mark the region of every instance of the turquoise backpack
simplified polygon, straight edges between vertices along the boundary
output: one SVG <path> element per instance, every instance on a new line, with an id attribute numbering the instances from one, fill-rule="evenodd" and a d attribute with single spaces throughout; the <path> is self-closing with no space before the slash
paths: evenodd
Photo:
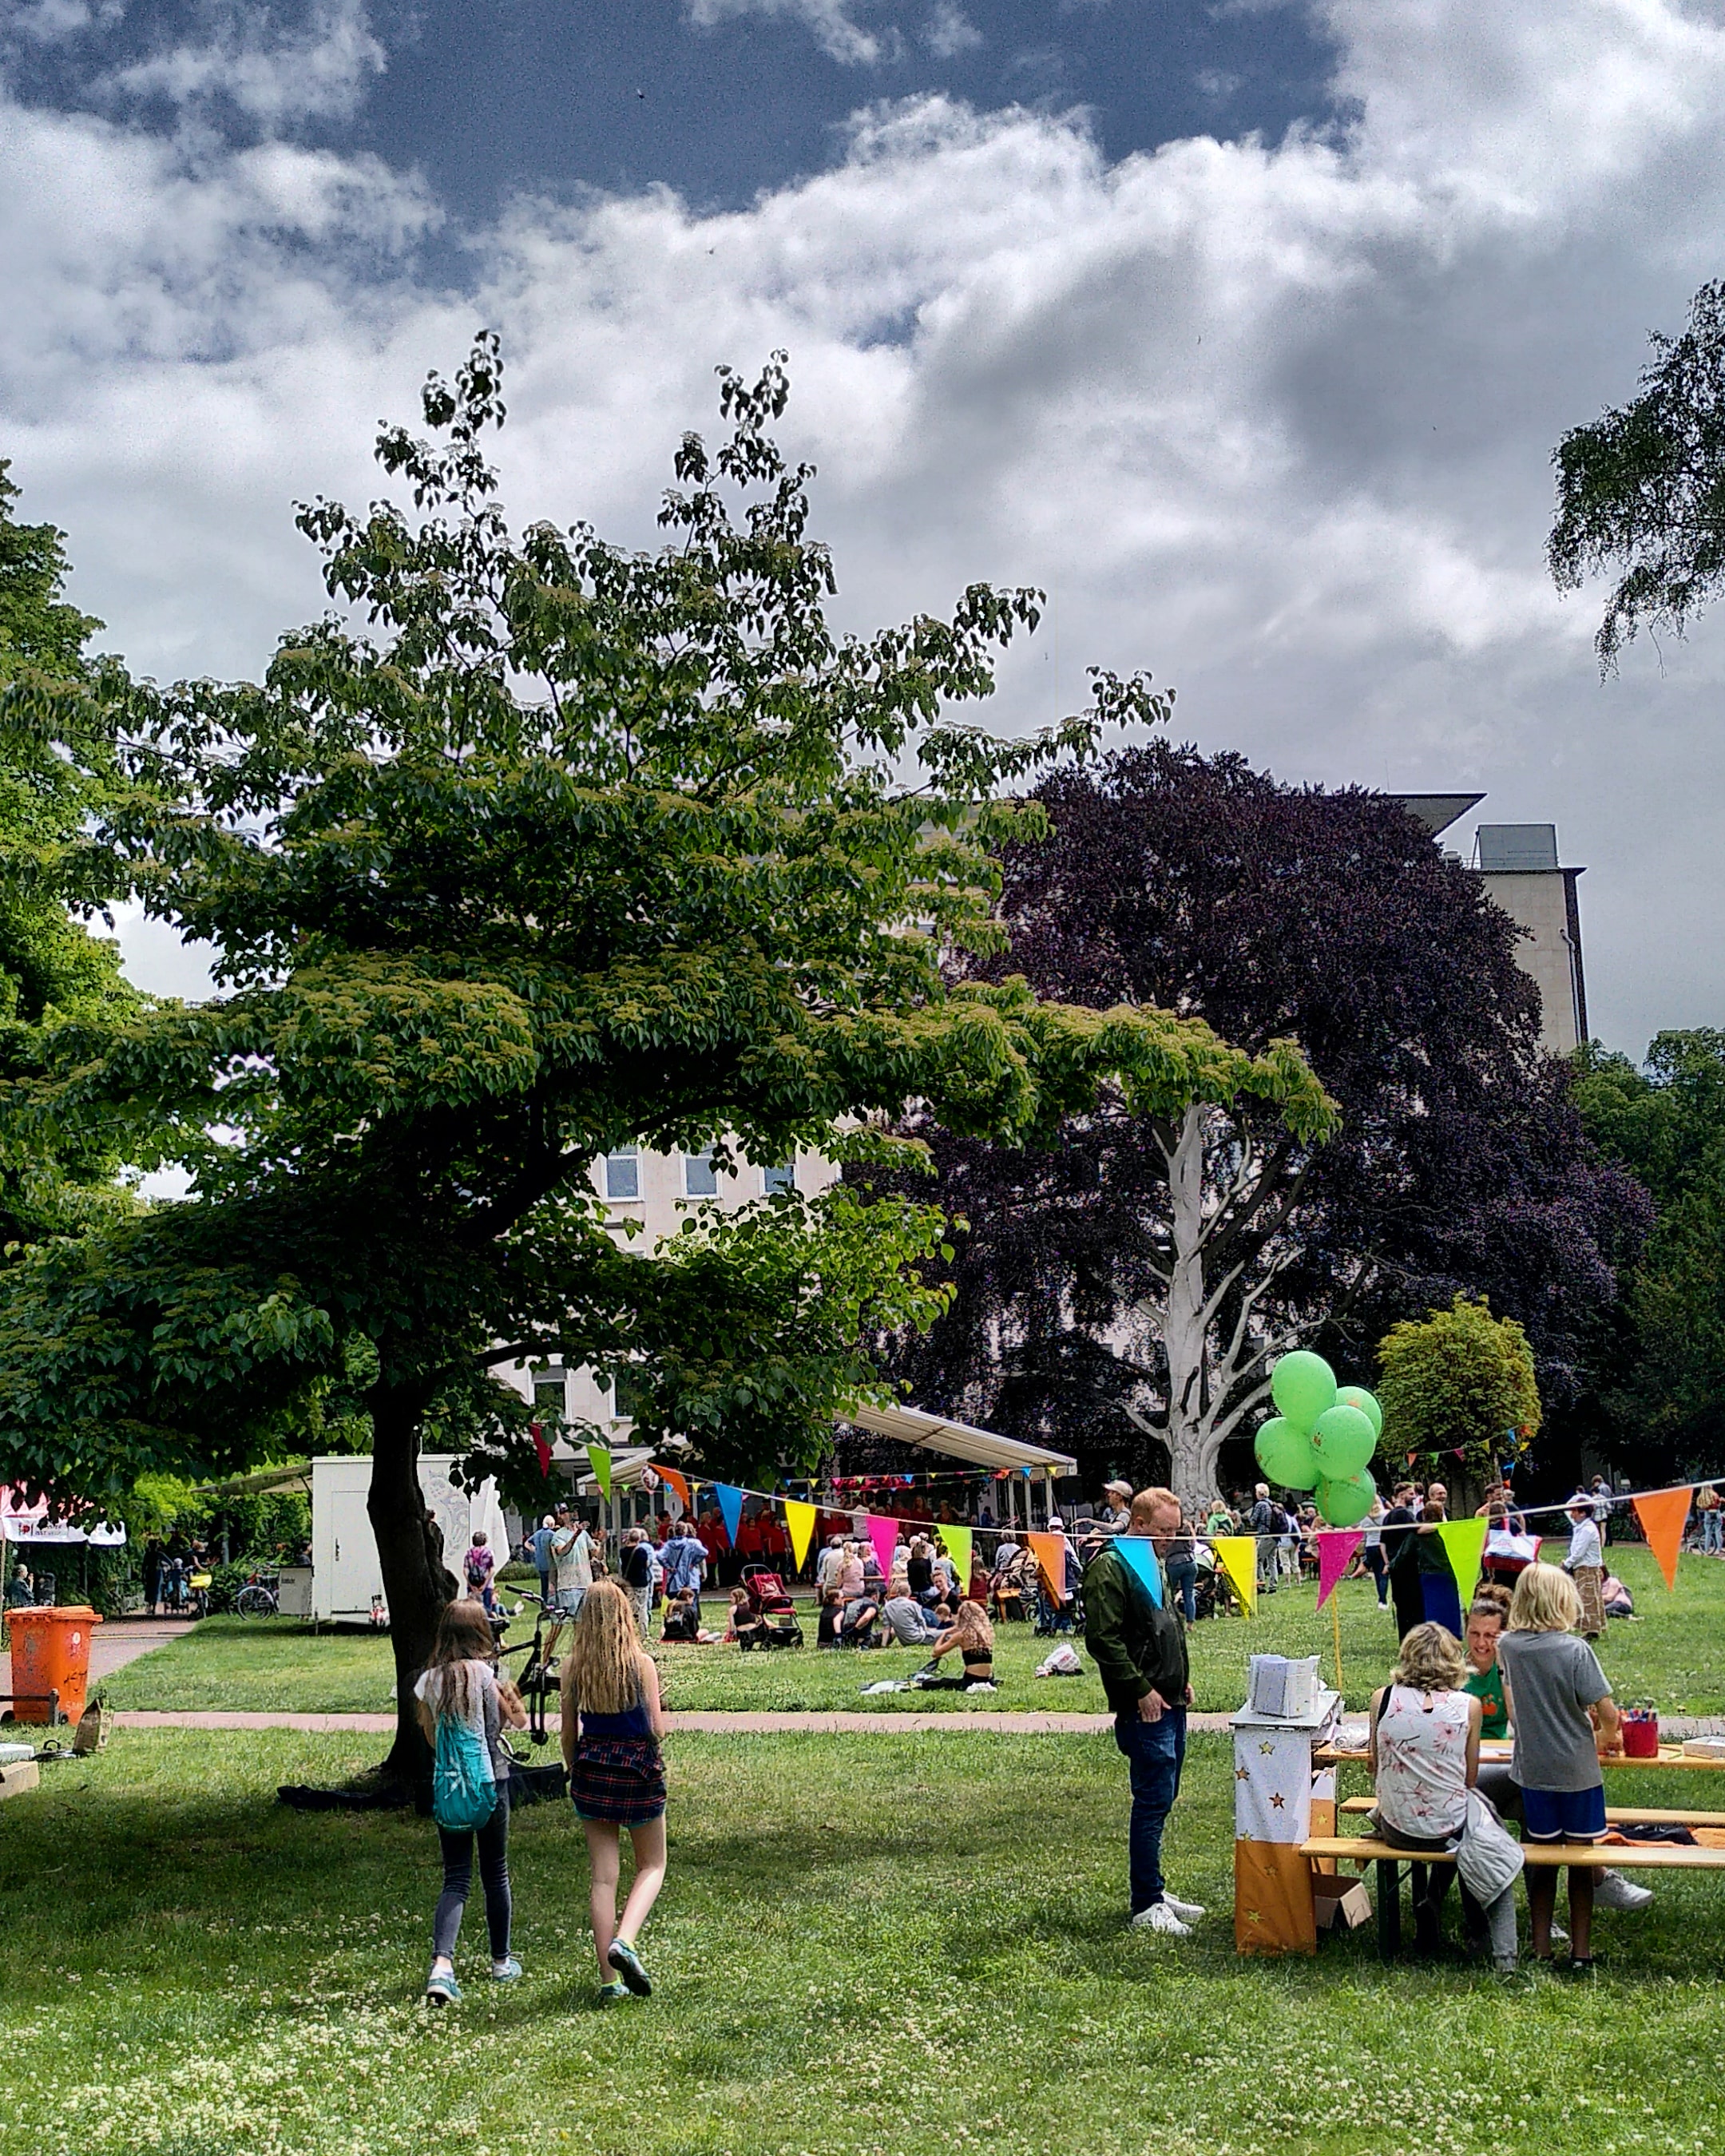
<path id="1" fill-rule="evenodd" d="M 478 1830 L 490 1819 L 499 1798 L 482 1738 L 465 1722 L 439 1715 L 437 1721 L 437 1738 L 433 1775 L 433 1815 L 438 1825 L 453 1833 Z"/>

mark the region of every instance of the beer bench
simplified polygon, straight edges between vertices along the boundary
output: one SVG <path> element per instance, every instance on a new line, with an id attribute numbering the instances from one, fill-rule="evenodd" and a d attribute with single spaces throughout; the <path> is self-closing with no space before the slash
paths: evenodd
<path id="1" fill-rule="evenodd" d="M 1725 1829 L 1725 1813 L 1691 1808 L 1673 1809 L 1607 1807 L 1606 1816 L 1609 1825 L 1677 1825 Z M 1375 1810 L 1376 1799 L 1369 1795 L 1346 1799 L 1337 1808 L 1343 1815 L 1369 1815 Z"/>
<path id="2" fill-rule="evenodd" d="M 1375 1863 L 1378 1875 L 1378 1934 L 1380 1953 L 1387 1959 L 1399 1950 L 1400 1941 L 1399 1868 L 1403 1864 L 1440 1865 L 1455 1862 L 1453 1851 L 1412 1853 L 1365 1835 L 1312 1837 L 1301 1845 L 1301 1852 L 1311 1863 Z M 1597 1870 L 1660 1871 L 1679 1869 L 1725 1870 L 1725 1849 L 1664 1844 L 1524 1844 L 1522 1851 L 1527 1866 L 1558 1869 L 1572 1866 Z M 1657 1815 L 1617 1814 L 1620 1821 L 1656 1818 Z M 1695 1815 L 1680 1815 L 1670 1823 L 1695 1824 Z M 1365 1800 L 1350 1799 L 1345 1809 L 1363 1807 Z"/>

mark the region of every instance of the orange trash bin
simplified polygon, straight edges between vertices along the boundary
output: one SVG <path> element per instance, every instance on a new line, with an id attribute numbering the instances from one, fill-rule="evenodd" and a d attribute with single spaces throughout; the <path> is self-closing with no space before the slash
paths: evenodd
<path id="1" fill-rule="evenodd" d="M 59 1719 L 75 1721 L 84 1713 L 87 1690 L 92 1628 L 104 1620 L 88 1605 L 16 1608 L 7 1613 L 10 1631 L 13 1712 L 19 1723 L 45 1723 L 53 1719 L 55 1693 Z"/>

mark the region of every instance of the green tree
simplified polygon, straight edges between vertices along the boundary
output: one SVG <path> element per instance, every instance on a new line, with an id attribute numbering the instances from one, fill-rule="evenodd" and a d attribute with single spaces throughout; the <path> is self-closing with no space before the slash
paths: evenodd
<path id="1" fill-rule="evenodd" d="M 1725 1458 L 1725 1030 L 1701 1029 L 1660 1034 L 1640 1069 L 1626 1057 L 1590 1048 L 1579 1059 L 1577 1100 L 1594 1142 L 1644 1184 L 1654 1200 L 1655 1224 L 1626 1292 L 1621 1318 L 1602 1357 L 1599 1389 L 1608 1425 L 1619 1442 L 1631 1435 L 1640 1469 L 1651 1474 L 1716 1468 Z"/>
<path id="2" fill-rule="evenodd" d="M 1529 1440 L 1537 1434 L 1543 1417 L 1532 1358 L 1523 1328 L 1514 1319 L 1495 1319 L 1485 1298 L 1474 1301 L 1458 1292 L 1449 1309 L 1396 1324 L 1379 1343 L 1378 1395 L 1384 1414 L 1383 1450 L 1387 1459 L 1407 1453 L 1464 1452 L 1464 1465 L 1475 1474 L 1489 1475 L 1503 1455 L 1503 1440 L 1512 1431 Z"/>
<path id="3" fill-rule="evenodd" d="M 1712 282 L 1696 293 L 1687 326 L 1679 337 L 1652 333 L 1653 358 L 1642 372 L 1640 396 L 1563 435 L 1553 455 L 1558 481 L 1557 511 L 1548 547 L 1549 566 L 1559 589 L 1576 589 L 1589 572 L 1616 575 L 1596 641 L 1602 673 L 1614 670 L 1621 648 L 1644 626 L 1681 636 L 1692 618 L 1713 598 L 1725 577 L 1725 283 Z"/>
<path id="4" fill-rule="evenodd" d="M 113 739 L 120 773 L 90 840 L 91 871 L 216 951 L 219 993 L 198 1009 L 155 1008 L 124 1027 L 62 1027 L 53 1071 L 0 1105 L 18 1132 L 127 1128 L 146 1158 L 181 1160 L 194 1178 L 189 1200 L 32 1257 L 0 1294 L 0 1467 L 100 1492 L 149 1471 L 229 1472 L 280 1453 L 305 1399 L 370 1418 L 370 1506 L 391 1612 L 401 1713 L 393 1767 L 416 1763 L 409 1697 L 444 1594 L 416 1474 L 422 1442 L 461 1451 L 471 1471 L 537 1488 L 524 1404 L 490 1374 L 501 1363 L 552 1353 L 630 1380 L 642 1435 L 689 1435 L 709 1473 L 812 1459 L 835 1413 L 870 1387 L 860 1338 L 932 1318 L 941 1295 L 920 1283 L 944 1223 L 907 1196 L 778 1194 L 727 1222 L 697 1216 L 655 1256 L 610 1235 L 589 1180 L 594 1158 L 626 1142 L 778 1162 L 798 1145 L 850 1155 L 887 1149 L 872 1127 L 916 1096 L 954 1129 L 1035 1142 L 1110 1081 L 1147 1112 L 1202 1090 L 1274 1093 L 1296 1125 L 1322 1126 L 1330 1104 L 1291 1047 L 1242 1058 L 1201 1025 L 1149 1010 L 1079 1011 L 1036 1002 L 1021 981 L 949 989 L 940 951 L 994 938 L 992 845 L 1043 828 L 1040 808 L 1002 798 L 1051 753 L 1086 748 L 1101 725 L 1165 711 L 1143 682 L 1098 675 L 1095 708 L 1035 742 L 997 743 L 954 714 L 989 693 L 994 653 L 1036 619 L 1036 594 L 972 586 L 951 616 L 842 639 L 826 624 L 832 563 L 808 532 L 807 470 L 787 467 L 768 432 L 788 393 L 778 361 L 752 388 L 722 370 L 723 447 L 683 439 L 657 553 L 619 550 L 583 526 L 510 532 L 479 438 L 503 416 L 496 341 L 481 336 L 454 382 L 426 385 L 427 439 L 386 428 L 379 460 L 412 488 L 414 508 L 301 508 L 339 611 L 282 641 L 261 685 L 96 683 L 81 732 Z"/>
<path id="5" fill-rule="evenodd" d="M 13 511 L 20 494 L 0 459 L 0 1082 L 18 1083 L 41 1070 L 45 1030 L 68 1019 L 121 1023 L 137 1010 L 140 999 L 121 975 L 117 945 L 91 934 L 68 909 L 82 894 L 78 853 L 95 775 L 56 752 L 46 729 L 23 716 L 24 705 L 70 714 L 95 676 L 84 648 L 102 624 L 70 605 L 62 595 L 68 569 L 62 534 L 50 524 L 20 524 Z M 121 1159 L 108 1132 L 91 1127 L 44 1142 L 39 1134 L 20 1142 L 0 1131 L 0 1250 L 79 1230 L 126 1201 L 115 1179 Z"/>

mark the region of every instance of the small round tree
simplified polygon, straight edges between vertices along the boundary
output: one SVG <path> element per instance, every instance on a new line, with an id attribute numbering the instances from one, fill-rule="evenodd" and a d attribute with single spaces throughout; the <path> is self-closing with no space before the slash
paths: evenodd
<path id="1" fill-rule="evenodd" d="M 1541 1409 L 1532 1354 L 1524 1330 L 1514 1319 L 1494 1319 L 1486 1298 L 1472 1301 L 1458 1292 L 1449 1309 L 1398 1323 L 1380 1343 L 1378 1399 L 1384 1414 L 1384 1454 L 1461 1452 L 1466 1471 L 1490 1476 L 1502 1456 L 1507 1436 L 1532 1439 L 1541 1424 Z"/>

